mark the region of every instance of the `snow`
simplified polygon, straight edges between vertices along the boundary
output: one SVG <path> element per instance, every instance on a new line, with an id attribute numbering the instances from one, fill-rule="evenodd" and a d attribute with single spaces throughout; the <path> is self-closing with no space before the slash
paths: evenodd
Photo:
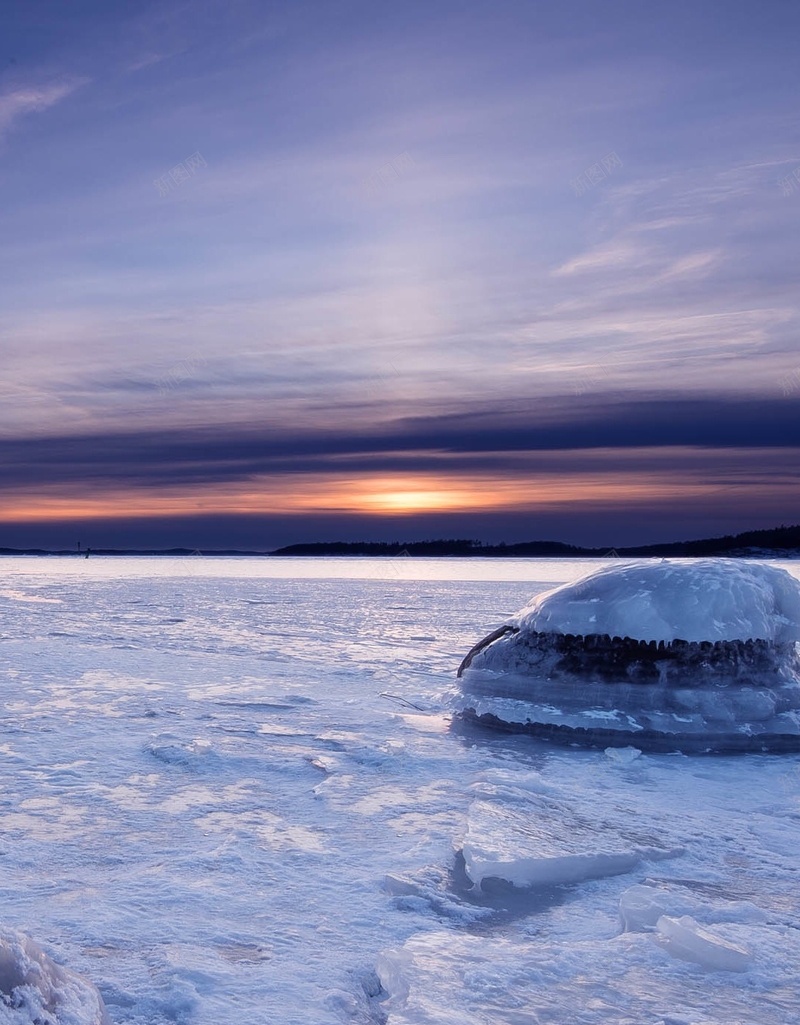
<path id="1" fill-rule="evenodd" d="M 670 641 L 678 638 L 688 641 L 707 641 L 761 639 L 778 642 L 800 641 L 800 585 L 788 572 L 767 564 L 728 559 L 672 560 L 663 559 L 608 566 L 577 581 L 538 596 L 510 622 L 525 630 L 578 634 L 604 634 L 647 641 Z"/>
<path id="2" fill-rule="evenodd" d="M 0 680 L 4 709 L 0 739 L 1 937 L 25 934 L 44 952 L 54 987 L 64 994 L 56 1025 L 98 1025 L 89 996 L 96 985 L 114 1025 L 274 1025 L 580 1022 L 585 1025 L 643 1022 L 784 1025 L 799 1015 L 800 918 L 796 898 L 800 755 L 703 758 L 646 751 L 635 742 L 606 750 L 573 749 L 450 723 L 455 667 L 488 620 L 504 619 L 531 594 L 584 575 L 587 561 L 383 560 L 79 559 L 0 559 Z M 32 1025 L 33 992 L 27 1008 L 0 999 L 0 1025 Z"/>

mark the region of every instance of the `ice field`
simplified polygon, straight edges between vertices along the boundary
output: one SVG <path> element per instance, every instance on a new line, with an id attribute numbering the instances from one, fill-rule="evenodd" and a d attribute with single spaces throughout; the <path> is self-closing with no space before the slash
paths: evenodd
<path id="1" fill-rule="evenodd" d="M 196 559 L 8 558 L 0 560 L 0 677 L 4 707 L 0 740 L 0 991 L 20 956 L 22 933 L 67 971 L 46 967 L 51 1002 L 37 1005 L 33 984 L 0 1001 L 0 1025 L 90 1025 L 101 1020 L 87 983 L 97 986 L 113 1025 L 318 1025 L 346 1023 L 401 1025 L 789 1025 L 800 1020 L 800 755 L 695 756 L 573 748 L 451 724 L 456 668 L 471 645 L 539 593 L 576 578 L 602 563 L 573 560 Z M 799 577 L 800 563 L 776 563 Z"/>

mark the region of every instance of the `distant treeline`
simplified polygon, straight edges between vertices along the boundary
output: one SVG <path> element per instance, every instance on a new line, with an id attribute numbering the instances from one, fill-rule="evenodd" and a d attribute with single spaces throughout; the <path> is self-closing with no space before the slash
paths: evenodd
<path id="1" fill-rule="evenodd" d="M 537 541 L 492 545 L 469 539 L 442 539 L 417 542 L 327 542 L 289 545 L 270 554 L 281 556 L 377 556 L 400 557 L 404 556 L 453 557 L 600 557 L 617 555 L 621 557 L 660 557 L 675 556 L 698 557 L 773 554 L 800 555 L 800 526 L 772 528 L 715 538 L 615 548 L 577 546 L 555 541 Z"/>
<path id="2" fill-rule="evenodd" d="M 556 541 L 532 541 L 513 544 L 487 544 L 471 539 L 444 539 L 399 542 L 319 542 L 289 545 L 273 551 L 174 548 L 168 549 L 89 549 L 77 550 L 17 549 L 0 547 L 0 555 L 127 556 L 282 556 L 463 557 L 559 557 L 657 557 L 768 556 L 773 555 L 800 556 L 800 524 L 706 539 L 615 548 L 578 546 Z"/>

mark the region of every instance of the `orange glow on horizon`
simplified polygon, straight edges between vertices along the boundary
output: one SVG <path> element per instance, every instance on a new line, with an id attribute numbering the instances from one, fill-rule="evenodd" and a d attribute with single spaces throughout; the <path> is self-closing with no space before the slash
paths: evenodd
<path id="1" fill-rule="evenodd" d="M 483 512 L 534 511 L 575 504 L 598 506 L 632 504 L 656 500 L 695 499 L 733 489 L 734 485 L 685 473 L 679 475 L 667 470 L 652 469 L 642 472 L 552 474 L 547 472 L 520 476 L 477 474 L 361 475 L 348 478 L 332 474 L 270 476 L 227 484 L 175 486 L 167 489 L 98 489 L 92 494 L 74 495 L 67 486 L 4 494 L 0 500 L 0 522 L 42 522 L 51 520 L 140 518 L 195 515 L 344 514 L 395 516 L 442 512 Z M 772 482 L 775 489 L 781 489 L 781 482 Z"/>
<path id="2" fill-rule="evenodd" d="M 497 480 L 488 481 L 484 478 L 440 478 L 432 477 L 396 478 L 388 477 L 362 481 L 353 494 L 354 507 L 348 511 L 372 513 L 379 515 L 393 514 L 398 515 L 426 512 L 481 510 L 497 508 L 505 500 L 498 495 Z M 505 501 L 511 500 L 511 495 L 506 495 Z"/>

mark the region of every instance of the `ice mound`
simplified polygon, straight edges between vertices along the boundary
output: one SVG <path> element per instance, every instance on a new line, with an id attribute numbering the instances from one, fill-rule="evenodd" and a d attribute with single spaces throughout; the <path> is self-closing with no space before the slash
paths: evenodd
<path id="1" fill-rule="evenodd" d="M 53 962 L 36 943 L 27 936 L 8 930 L 0 930 L 0 1022 L 9 1025 L 111 1025 L 100 994 L 92 984 L 75 973 Z"/>
<path id="2" fill-rule="evenodd" d="M 473 647 L 459 667 L 462 694 L 458 710 L 488 725 L 574 742 L 581 741 L 604 746 L 626 746 L 634 737 L 636 748 L 721 752 L 800 750 L 800 583 L 787 572 L 768 565 L 728 560 L 659 560 L 610 567 L 542 595 Z"/>
<path id="3" fill-rule="evenodd" d="M 538 596 L 514 618 L 519 626 L 533 631 L 581 634 L 608 634 L 648 641 L 671 641 L 679 637 L 687 641 L 710 641 L 760 639 L 771 641 L 800 641 L 800 584 L 787 572 L 767 564 L 728 559 L 678 560 L 662 559 L 608 567 Z"/>

